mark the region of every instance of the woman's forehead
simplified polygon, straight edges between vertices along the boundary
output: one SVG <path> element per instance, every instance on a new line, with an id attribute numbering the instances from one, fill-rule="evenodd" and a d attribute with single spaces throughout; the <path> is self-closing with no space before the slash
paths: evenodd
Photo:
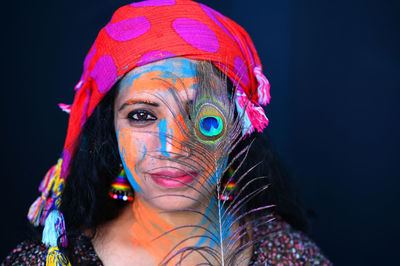
<path id="1" fill-rule="evenodd" d="M 142 92 L 161 91 L 165 91 L 169 88 L 174 88 L 179 91 L 183 90 L 194 89 L 196 80 L 196 61 L 181 57 L 177 57 L 175 58 L 170 58 L 158 61 L 142 66 L 136 68 L 127 73 L 120 81 L 119 88 L 121 94 L 141 94 Z"/>
<path id="2" fill-rule="evenodd" d="M 146 73 L 153 72 L 160 72 L 160 76 L 164 78 L 169 78 L 173 77 L 177 78 L 181 78 L 196 77 L 196 61 L 181 57 L 177 57 L 175 58 L 170 58 L 161 60 L 148 64 L 135 68 L 126 74 L 124 78 L 131 79 L 137 78 L 142 75 Z"/>

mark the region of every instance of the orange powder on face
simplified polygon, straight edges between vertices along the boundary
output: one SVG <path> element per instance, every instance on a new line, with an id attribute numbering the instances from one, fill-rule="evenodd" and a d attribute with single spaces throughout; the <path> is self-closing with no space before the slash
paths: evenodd
<path id="1" fill-rule="evenodd" d="M 138 102 L 142 103 L 146 103 L 151 105 L 155 105 L 155 103 L 151 101 L 146 99 L 134 100 L 130 99 L 132 100 L 128 100 L 126 103 L 131 105 L 134 104 L 138 103 Z"/>
<path id="2" fill-rule="evenodd" d="M 185 147 L 185 142 L 189 139 L 185 136 L 188 131 L 187 127 L 184 121 L 182 114 L 179 114 L 173 119 L 176 120 L 169 123 L 168 122 L 168 126 L 171 131 L 171 136 L 167 138 L 167 142 L 170 146 L 168 150 L 168 153 L 170 153 L 174 155 L 179 154 L 183 154 L 181 155 L 187 156 L 187 151 Z M 159 133 L 162 134 L 162 132 Z"/>
<path id="3" fill-rule="evenodd" d="M 182 237 L 181 233 L 177 230 L 160 237 L 163 234 L 173 229 L 174 227 L 163 219 L 158 212 L 142 202 L 141 200 L 135 200 L 132 206 L 135 217 L 135 221 L 132 225 L 131 230 L 134 235 L 132 239 L 133 244 L 142 248 L 159 264 L 164 260 L 168 253 L 178 242 Z"/>

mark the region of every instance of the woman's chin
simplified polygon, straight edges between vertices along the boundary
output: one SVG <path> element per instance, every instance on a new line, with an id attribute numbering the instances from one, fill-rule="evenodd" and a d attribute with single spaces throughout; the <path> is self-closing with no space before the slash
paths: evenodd
<path id="1" fill-rule="evenodd" d="M 160 210 L 166 211 L 170 211 L 187 209 L 191 209 L 196 208 L 199 204 L 200 203 L 196 200 L 189 199 L 184 197 L 184 195 L 180 196 L 173 196 L 169 195 L 164 197 L 153 199 L 152 199 L 150 203 L 156 208 Z"/>
<path id="2" fill-rule="evenodd" d="M 192 189 L 180 190 L 176 190 L 172 189 L 166 192 L 164 191 L 150 195 L 148 193 L 144 198 L 147 202 L 155 208 L 159 210 L 166 211 L 172 211 L 177 210 L 198 208 L 203 197 L 196 191 Z"/>

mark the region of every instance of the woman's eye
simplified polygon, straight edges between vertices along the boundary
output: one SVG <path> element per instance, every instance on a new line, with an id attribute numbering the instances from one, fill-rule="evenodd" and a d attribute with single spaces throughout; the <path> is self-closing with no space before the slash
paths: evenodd
<path id="1" fill-rule="evenodd" d="M 144 122 L 152 120 L 157 120 L 157 118 L 151 113 L 147 111 L 143 110 L 135 110 L 137 111 L 133 111 L 128 114 L 128 118 L 136 122 Z"/>

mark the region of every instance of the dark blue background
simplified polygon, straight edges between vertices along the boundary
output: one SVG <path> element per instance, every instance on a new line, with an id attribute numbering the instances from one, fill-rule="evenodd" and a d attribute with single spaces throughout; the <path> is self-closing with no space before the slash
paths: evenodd
<path id="1" fill-rule="evenodd" d="M 399 234 L 399 142 L 400 56 L 399 19 L 400 1 L 351 1 L 303 0 L 257 1 L 219 0 L 215 1 L 201 1 L 240 23 L 252 36 L 264 66 L 264 71 L 271 83 L 271 103 L 266 110 L 271 123 L 267 130 L 285 161 L 295 175 L 304 199 L 316 212 L 318 217 L 313 226 L 312 237 L 332 261 L 339 265 L 393 265 L 398 260 Z M 57 102 L 72 103 L 73 89 L 80 76 L 84 57 L 101 27 L 107 23 L 116 7 L 130 2 L 113 0 L 101 1 L 49 1 L 21 1 L 3 6 L 2 49 L 3 64 L 1 98 L 1 167 L 2 171 L 1 258 L 25 237 L 25 216 L 32 201 L 38 196 L 37 187 L 45 172 L 59 157 L 66 133 L 67 115 L 58 110 Z"/>

